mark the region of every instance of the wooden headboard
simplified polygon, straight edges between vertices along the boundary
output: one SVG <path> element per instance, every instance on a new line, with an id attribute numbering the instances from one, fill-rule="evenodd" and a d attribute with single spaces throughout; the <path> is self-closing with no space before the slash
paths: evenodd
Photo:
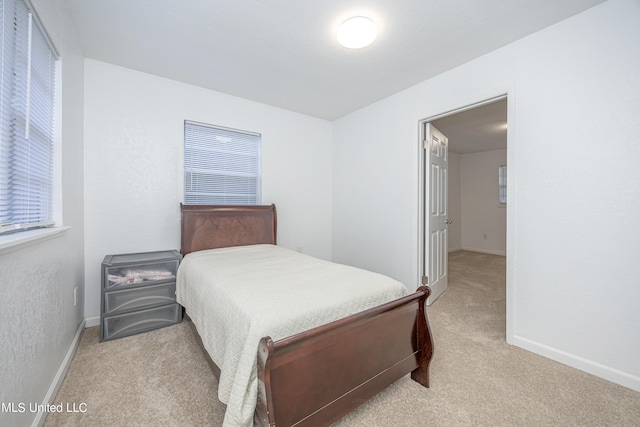
<path id="1" fill-rule="evenodd" d="M 217 205 L 213 206 L 197 205 L 181 205 L 181 252 L 183 256 L 191 252 L 208 249 L 257 244 L 276 244 L 276 237 L 277 225 L 275 205 L 241 206 Z"/>

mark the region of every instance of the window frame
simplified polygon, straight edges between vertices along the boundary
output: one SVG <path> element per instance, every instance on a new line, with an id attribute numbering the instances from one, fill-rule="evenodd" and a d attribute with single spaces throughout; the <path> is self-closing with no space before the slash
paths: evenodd
<path id="1" fill-rule="evenodd" d="M 6 184 L 21 174 L 29 176 L 35 171 L 45 180 L 39 191 L 45 196 L 37 198 L 38 208 L 31 209 L 29 200 L 27 211 L 45 212 L 35 219 L 31 213 L 26 215 L 16 214 L 21 202 L 17 192 L 11 197 L 8 191 L 0 195 L 1 209 L 6 209 L 0 220 L 4 220 L 4 226 L 0 226 L 0 250 L 54 236 L 70 227 L 61 227 L 60 126 L 60 100 L 61 66 L 60 55 L 33 6 L 29 0 L 5 0 L 2 16 L 2 41 L 3 69 L 0 77 L 3 81 L 2 104 L 12 106 L 6 109 L 0 126 L 6 130 L 22 120 L 23 128 L 14 133 L 4 132 L 5 139 L 1 141 L 0 154 L 6 162 L 0 171 L 5 175 L 0 180 Z M 40 167 L 17 165 L 7 159 L 40 142 L 44 161 Z M 18 57 L 22 57 L 23 72 L 17 76 Z M 61 229 L 50 232 L 38 230 L 57 226 Z M 26 89 L 16 89 L 19 81 L 25 81 Z M 17 102 L 24 105 L 24 111 L 18 111 Z M 31 188 L 30 178 L 26 178 L 26 188 Z M 31 137 L 40 131 L 41 138 Z M 29 164 L 31 156 L 29 148 L 27 157 Z M 6 33 L 12 34 L 7 43 Z M 5 2 L 11 2 L 7 7 Z M 26 190 L 27 195 L 32 191 Z M 44 88 L 44 92 L 37 90 Z"/>
<path id="2" fill-rule="evenodd" d="M 498 168 L 498 201 L 500 206 L 505 206 L 507 203 L 507 165 L 499 165 Z"/>

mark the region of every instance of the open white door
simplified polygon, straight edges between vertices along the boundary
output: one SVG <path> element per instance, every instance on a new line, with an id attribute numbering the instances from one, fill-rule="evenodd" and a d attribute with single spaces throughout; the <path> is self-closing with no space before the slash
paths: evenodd
<path id="1" fill-rule="evenodd" d="M 432 292 L 426 303 L 429 305 L 434 301 L 447 289 L 448 249 L 448 240 L 447 225 L 452 222 L 447 218 L 448 212 L 448 202 L 447 198 L 448 186 L 448 139 L 430 123 L 426 123 L 425 126 L 423 184 L 425 205 L 424 221 L 423 228 L 424 232 L 423 241 L 423 284 L 428 284 Z"/>

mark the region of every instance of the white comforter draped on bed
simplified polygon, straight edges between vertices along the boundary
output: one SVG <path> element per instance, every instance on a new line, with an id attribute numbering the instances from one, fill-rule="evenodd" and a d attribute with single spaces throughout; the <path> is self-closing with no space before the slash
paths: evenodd
<path id="1" fill-rule="evenodd" d="M 221 369 L 218 398 L 227 405 L 224 427 L 252 425 L 257 396 L 257 350 L 260 339 L 265 336 L 278 340 L 398 298 L 408 293 L 405 286 L 391 278 L 375 273 L 318 259 L 274 245 L 254 245 L 201 251 L 187 254 L 180 265 L 177 277 L 177 302 L 184 306 L 194 323 L 211 358 Z"/>

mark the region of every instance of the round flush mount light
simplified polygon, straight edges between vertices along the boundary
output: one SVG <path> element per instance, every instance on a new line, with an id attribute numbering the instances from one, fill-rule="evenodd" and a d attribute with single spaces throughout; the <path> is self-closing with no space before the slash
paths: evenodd
<path id="1" fill-rule="evenodd" d="M 337 32 L 337 38 L 339 43 L 346 48 L 357 49 L 365 47 L 371 44 L 375 39 L 377 35 L 377 28 L 375 23 L 369 18 L 362 16 L 357 16 L 348 19 L 341 24 Z"/>

